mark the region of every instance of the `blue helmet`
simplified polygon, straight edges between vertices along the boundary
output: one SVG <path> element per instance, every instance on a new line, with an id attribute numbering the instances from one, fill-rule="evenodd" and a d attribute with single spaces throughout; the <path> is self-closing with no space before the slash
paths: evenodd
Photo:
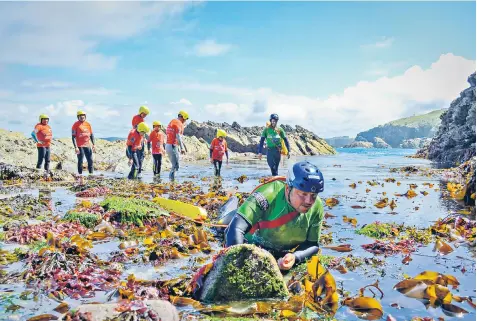
<path id="1" fill-rule="evenodd" d="M 279 119 L 278 115 L 276 114 L 271 114 L 270 117 L 270 121 L 273 120 L 274 120 L 278 121 Z"/>
<path id="2" fill-rule="evenodd" d="M 314 165 L 307 161 L 303 161 L 295 164 L 293 166 L 288 172 L 287 178 L 287 182 L 288 186 L 292 187 L 304 192 L 321 193 L 324 189 L 324 179 L 322 174 L 320 170 Z"/>

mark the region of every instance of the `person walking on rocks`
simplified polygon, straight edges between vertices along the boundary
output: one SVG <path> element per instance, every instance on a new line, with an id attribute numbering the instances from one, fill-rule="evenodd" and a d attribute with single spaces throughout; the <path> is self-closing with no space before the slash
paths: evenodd
<path id="1" fill-rule="evenodd" d="M 289 152 L 290 148 L 289 143 L 284 131 L 282 127 L 277 127 L 277 125 L 279 118 L 277 114 L 272 114 L 270 117 L 270 125 L 265 128 L 262 133 L 258 148 L 258 157 L 261 161 L 262 156 L 263 146 L 264 141 L 266 140 L 267 146 L 267 162 L 271 170 L 271 176 L 278 176 L 278 169 L 280 164 L 282 149 L 282 139 L 285 143 L 285 145 Z M 290 158 L 290 154 L 288 152 L 288 158 Z"/>
<path id="2" fill-rule="evenodd" d="M 52 139 L 52 130 L 49 124 L 49 117 L 42 113 L 39 117 L 39 122 L 34 128 L 31 135 L 36 144 L 37 144 L 38 156 L 36 168 L 41 169 L 44 160 L 45 177 L 48 177 L 49 172 L 50 160 L 50 147 Z"/>
<path id="3" fill-rule="evenodd" d="M 153 129 L 148 139 L 148 149 L 150 154 L 151 147 L 152 145 L 153 167 L 153 172 L 155 177 L 160 177 L 161 168 L 162 162 L 162 156 L 164 152 L 165 148 L 165 134 L 161 131 L 162 127 L 161 123 L 158 121 L 153 121 Z"/>
<path id="4" fill-rule="evenodd" d="M 142 170 L 143 157 L 144 151 L 144 144 L 145 136 L 149 131 L 149 126 L 143 122 L 139 123 L 136 129 L 132 129 L 129 134 L 127 140 L 127 148 L 126 153 L 129 160 L 128 164 L 132 167 L 127 179 L 134 179 L 139 178 Z"/>
<path id="5" fill-rule="evenodd" d="M 228 224 L 225 233 L 226 247 L 247 242 L 257 245 L 267 250 L 277 258 L 279 267 L 283 270 L 288 270 L 296 263 L 301 263 L 318 252 L 324 211 L 322 201 L 318 196 L 324 189 L 324 181 L 322 173 L 315 165 L 308 162 L 297 162 L 288 172 L 287 177 L 276 177 L 257 187 L 239 208 L 231 211 L 221 219 L 221 224 Z M 293 253 L 289 251 L 296 249 Z"/>
<path id="6" fill-rule="evenodd" d="M 184 129 L 184 125 L 189 118 L 188 113 L 184 111 L 180 111 L 177 118 L 172 120 L 168 125 L 166 132 L 167 137 L 166 146 L 166 151 L 171 164 L 171 170 L 169 176 L 169 180 L 174 181 L 175 179 L 175 172 L 179 170 L 180 154 L 184 154 L 188 151 L 183 141 L 182 137 Z"/>
<path id="7" fill-rule="evenodd" d="M 219 129 L 217 131 L 217 137 L 212 140 L 210 147 L 210 162 L 214 165 L 215 171 L 215 176 L 220 177 L 221 175 L 221 170 L 224 153 L 226 155 L 226 159 L 227 165 L 229 160 L 228 152 L 227 143 L 225 139 L 227 133 L 223 130 Z"/>
<path id="8" fill-rule="evenodd" d="M 77 165 L 77 169 L 79 177 L 80 184 L 84 184 L 83 177 L 83 161 L 86 156 L 88 167 L 88 171 L 89 175 L 93 175 L 93 153 L 96 152 L 95 147 L 93 131 L 90 123 L 86 121 L 86 113 L 81 110 L 77 112 L 77 121 L 73 124 L 72 129 L 72 140 L 77 156 L 78 161 Z"/>

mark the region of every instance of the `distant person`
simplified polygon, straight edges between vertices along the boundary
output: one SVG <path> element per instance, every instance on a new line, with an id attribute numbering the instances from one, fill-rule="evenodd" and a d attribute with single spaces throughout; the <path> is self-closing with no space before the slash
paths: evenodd
<path id="1" fill-rule="evenodd" d="M 149 153 L 152 145 L 153 167 L 153 172 L 155 177 L 160 177 L 161 168 L 162 162 L 162 156 L 165 150 L 165 136 L 161 129 L 162 129 L 162 124 L 158 121 L 153 121 L 153 129 L 148 139 L 148 147 Z"/>
<path id="2" fill-rule="evenodd" d="M 184 154 L 188 151 L 183 141 L 182 137 L 185 125 L 184 125 L 189 118 L 188 113 L 184 111 L 180 111 L 177 118 L 172 120 L 168 125 L 166 132 L 167 137 L 166 146 L 166 151 L 171 164 L 171 170 L 169 176 L 169 180 L 174 181 L 175 179 L 175 172 L 179 170 L 180 154 Z"/>
<path id="3" fill-rule="evenodd" d="M 145 119 L 150 112 L 149 108 L 146 106 L 140 106 L 138 113 L 138 114 L 133 117 L 132 122 L 132 126 L 133 128 L 137 128 L 138 124 L 142 122 L 145 122 Z M 148 140 L 148 136 L 146 135 L 144 140 L 143 143 L 142 150 L 144 151 L 141 155 L 142 159 L 141 162 L 143 162 L 145 157 L 145 149 L 144 143 Z"/>
<path id="4" fill-rule="evenodd" d="M 86 121 L 86 113 L 81 110 L 77 112 L 77 117 L 78 121 L 75 122 L 72 127 L 72 140 L 78 160 L 77 167 L 79 178 L 80 185 L 84 183 L 83 178 L 83 160 L 85 156 L 88 164 L 88 169 L 89 175 L 93 175 L 93 154 L 96 150 L 95 151 L 94 137 L 92 128 L 89 122 Z"/>
<path id="5" fill-rule="evenodd" d="M 271 170 L 272 176 L 277 176 L 281 158 L 282 150 L 282 139 L 284 142 L 287 150 L 290 151 L 289 143 L 284 131 L 282 127 L 277 127 L 277 125 L 279 118 L 277 114 L 272 114 L 270 117 L 270 125 L 263 130 L 258 148 L 258 155 L 259 159 L 262 159 L 263 144 L 266 139 L 267 146 L 267 162 Z M 290 154 L 288 152 L 288 158 L 290 158 Z"/>
<path id="6" fill-rule="evenodd" d="M 226 155 L 226 159 L 227 165 L 229 160 L 228 152 L 227 143 L 225 139 L 227 133 L 223 130 L 219 129 L 217 131 L 217 137 L 212 140 L 210 147 L 210 162 L 214 165 L 215 171 L 215 176 L 220 177 L 221 175 L 221 170 L 224 153 Z"/>
<path id="7" fill-rule="evenodd" d="M 132 167 L 128 176 L 128 179 L 135 179 L 140 177 L 142 171 L 142 167 L 144 150 L 144 144 L 145 136 L 149 131 L 149 126 L 143 122 L 138 124 L 136 129 L 132 129 L 129 134 L 127 140 L 127 149 L 126 153 L 129 160 L 128 164 Z"/>
<path id="8" fill-rule="evenodd" d="M 36 167 L 38 170 L 41 169 L 43 161 L 44 161 L 45 178 L 47 178 L 49 174 L 50 158 L 50 147 L 52 139 L 52 130 L 49 124 L 49 117 L 42 113 L 39 117 L 39 123 L 35 127 L 31 134 L 32 137 L 37 145 L 38 155 L 37 165 Z"/>
<path id="9" fill-rule="evenodd" d="M 137 128 L 138 124 L 145 121 L 146 116 L 151 112 L 147 106 L 140 106 L 138 114 L 133 117 L 132 122 L 132 126 L 133 128 Z"/>

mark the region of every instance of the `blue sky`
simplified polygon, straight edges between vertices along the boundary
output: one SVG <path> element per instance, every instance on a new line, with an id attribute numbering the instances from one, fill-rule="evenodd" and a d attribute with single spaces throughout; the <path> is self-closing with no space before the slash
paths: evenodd
<path id="1" fill-rule="evenodd" d="M 445 107 L 467 86 L 466 78 L 475 68 L 476 29 L 475 2 L 203 2 L 199 3 L 159 2 L 8 3 L 0 2 L 0 38 L 3 42 L 0 60 L 0 127 L 28 133 L 34 125 L 37 114 L 44 111 L 50 114 L 55 136 L 67 136 L 77 108 L 85 109 L 98 136 L 126 136 L 133 115 L 141 104 L 147 103 L 153 112 L 148 121 L 159 120 L 166 124 L 181 108 L 189 111 L 191 118 L 199 121 L 238 122 L 244 125 L 262 125 L 270 113 L 277 112 L 284 123 L 304 125 L 323 137 L 351 135 L 394 119 Z"/>

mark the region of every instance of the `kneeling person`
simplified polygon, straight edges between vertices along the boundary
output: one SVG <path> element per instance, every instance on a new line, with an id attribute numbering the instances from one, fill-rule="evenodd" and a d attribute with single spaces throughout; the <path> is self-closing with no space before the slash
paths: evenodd
<path id="1" fill-rule="evenodd" d="M 288 270 L 296 263 L 301 263 L 318 252 L 323 216 L 323 204 L 317 193 L 324 191 L 324 184 L 323 175 L 316 166 L 308 162 L 298 162 L 289 170 L 287 178 L 277 178 L 256 188 L 246 201 L 238 208 L 236 213 L 226 230 L 226 246 L 241 244 L 246 241 L 259 246 L 269 251 L 277 258 L 280 269 Z M 289 252 L 295 248 L 294 253 Z"/>

